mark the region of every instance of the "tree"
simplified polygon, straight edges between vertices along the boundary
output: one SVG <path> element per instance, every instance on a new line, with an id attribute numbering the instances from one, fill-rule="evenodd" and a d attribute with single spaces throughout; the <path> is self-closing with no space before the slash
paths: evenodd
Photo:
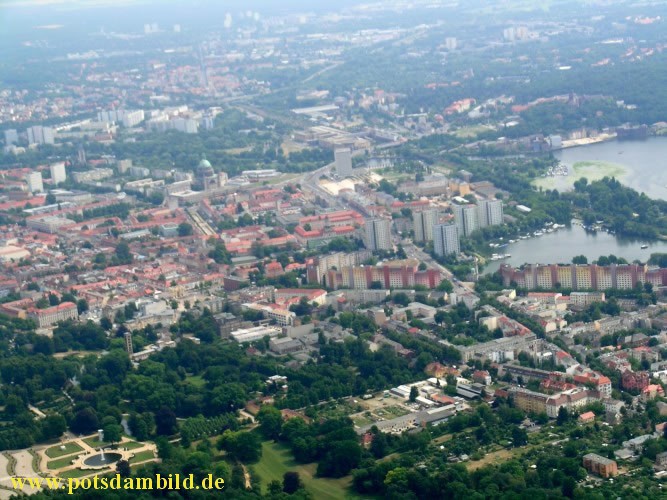
<path id="1" fill-rule="evenodd" d="M 172 409 L 166 406 L 162 406 L 155 415 L 155 419 L 156 431 L 158 435 L 168 436 L 175 434 L 178 428 L 176 416 Z"/>
<path id="2" fill-rule="evenodd" d="M 270 405 L 263 405 L 258 413 L 257 418 L 260 423 L 260 429 L 266 438 L 271 439 L 278 439 L 281 431 L 283 421 L 281 411 Z"/>
<path id="3" fill-rule="evenodd" d="M 442 325 L 445 321 L 447 317 L 447 313 L 445 311 L 439 310 L 435 313 L 434 317 L 434 321 L 439 325 Z"/>
<path id="4" fill-rule="evenodd" d="M 388 445 L 387 438 L 384 433 L 377 431 L 379 432 L 374 433 L 372 441 L 370 446 L 370 450 L 374 457 L 378 459 L 383 457 L 387 454 L 388 450 Z"/>
<path id="5" fill-rule="evenodd" d="M 559 409 L 556 422 L 559 426 L 564 424 L 568 422 L 569 420 L 569 413 L 566 407 L 563 406 L 559 408 Z"/>
<path id="6" fill-rule="evenodd" d="M 302 486 L 301 480 L 298 472 L 292 471 L 286 471 L 283 476 L 282 491 L 287 494 L 292 494 L 299 490 Z"/>
<path id="7" fill-rule="evenodd" d="M 53 294 L 54 293 L 49 293 L 48 297 L 48 301 L 50 306 L 56 306 L 60 304 L 60 300 L 57 295 Z"/>
<path id="8" fill-rule="evenodd" d="M 115 249 L 115 256 L 119 264 L 130 264 L 133 260 L 133 256 L 130 250 L 128 243 L 126 241 L 122 241 L 118 243 Z"/>
<path id="9" fill-rule="evenodd" d="M 73 433 L 78 434 L 87 434 L 96 431 L 99 427 L 99 420 L 97 414 L 94 409 L 90 407 L 86 407 L 76 413 L 73 419 L 70 423 L 70 428 Z"/>
<path id="10" fill-rule="evenodd" d="M 48 415 L 42 420 L 42 431 L 43 439 L 47 440 L 59 438 L 67 429 L 67 425 L 65 419 L 62 415 L 56 414 Z"/>
<path id="11" fill-rule="evenodd" d="M 116 467 L 116 471 L 122 478 L 126 478 L 131 476 L 131 468 L 129 462 L 126 460 L 121 460 L 117 462 Z"/>
<path id="12" fill-rule="evenodd" d="M 528 435 L 526 430 L 515 425 L 512 430 L 512 438 L 514 447 L 524 446 L 528 444 Z"/>
<path id="13" fill-rule="evenodd" d="M 564 478 L 562 485 L 562 495 L 568 498 L 573 498 L 575 493 L 576 485 L 576 481 L 572 476 L 568 476 Z"/>
<path id="14" fill-rule="evenodd" d="M 149 437 L 149 430 L 148 425 L 142 415 L 132 412 L 128 420 L 128 426 L 134 438 L 139 441 L 146 441 Z"/>
<path id="15" fill-rule="evenodd" d="M 278 480 L 272 480 L 268 485 L 268 491 L 271 496 L 275 496 L 280 495 L 283 491 L 283 487 L 280 481 Z"/>
<path id="16" fill-rule="evenodd" d="M 122 437 L 122 428 L 120 425 L 113 423 L 115 424 L 108 424 L 103 427 L 104 440 L 112 444 L 113 445 L 121 441 Z"/>
<path id="17" fill-rule="evenodd" d="M 409 399 L 410 402 L 415 402 L 419 394 L 418 390 L 416 386 L 412 386 L 410 390 Z"/>
<path id="18" fill-rule="evenodd" d="M 193 233 L 193 226 L 187 222 L 183 222 L 179 224 L 178 229 L 178 235 L 181 237 L 191 236 Z"/>
<path id="19" fill-rule="evenodd" d="M 361 448 L 356 440 L 345 440 L 331 442 L 325 455 L 318 465 L 317 474 L 326 477 L 342 477 L 348 474 L 352 469 L 357 468 L 361 460 Z"/>
<path id="20" fill-rule="evenodd" d="M 424 262 L 421 262 L 418 267 L 418 270 L 421 271 L 426 271 L 428 267 L 427 266 Z"/>
<path id="21" fill-rule="evenodd" d="M 190 432 L 186 429 L 181 429 L 181 446 L 186 449 L 190 447 L 191 445 L 191 441 Z"/>
<path id="22" fill-rule="evenodd" d="M 575 264 L 584 264 L 584 265 L 588 263 L 587 257 L 583 255 L 579 255 L 572 258 L 572 263 Z"/>
<path id="23" fill-rule="evenodd" d="M 255 463 L 261 458 L 262 452 L 261 440 L 257 434 L 253 432 L 234 432 L 227 429 L 218 441 L 217 445 L 219 449 L 223 449 L 227 451 L 229 455 L 244 463 Z"/>
<path id="24" fill-rule="evenodd" d="M 87 301 L 87 300 L 82 298 L 76 301 L 77 309 L 79 314 L 81 314 L 88 311 L 89 309 L 89 305 Z"/>

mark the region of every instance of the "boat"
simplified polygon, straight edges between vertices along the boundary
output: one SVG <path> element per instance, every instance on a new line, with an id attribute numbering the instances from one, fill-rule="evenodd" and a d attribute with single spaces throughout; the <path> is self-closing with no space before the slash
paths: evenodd
<path id="1" fill-rule="evenodd" d="M 647 249 L 648 247 L 648 245 L 647 244 L 643 244 L 642 246 L 641 244 L 641 249 Z"/>

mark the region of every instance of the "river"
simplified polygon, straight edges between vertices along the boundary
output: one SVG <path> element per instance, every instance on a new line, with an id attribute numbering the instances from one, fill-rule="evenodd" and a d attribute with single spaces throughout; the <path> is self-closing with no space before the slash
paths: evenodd
<path id="1" fill-rule="evenodd" d="M 611 254 L 624 258 L 629 262 L 637 259 L 645 263 L 652 253 L 667 253 L 667 242 L 661 241 L 646 242 L 638 240 L 619 237 L 603 232 L 590 233 L 577 224 L 570 227 L 562 228 L 554 232 L 508 244 L 508 246 L 494 251 L 505 254 L 511 254 L 510 258 L 490 262 L 484 270 L 484 274 L 498 270 L 501 264 L 507 263 L 515 267 L 528 263 L 533 264 L 548 264 L 571 263 L 573 257 L 580 255 L 585 255 L 590 263 L 603 255 L 607 256 Z M 643 244 L 649 245 L 648 249 L 640 249 Z"/>
<path id="2" fill-rule="evenodd" d="M 535 184 L 546 189 L 557 189 L 561 191 L 571 189 L 574 181 L 583 176 L 591 180 L 599 179 L 607 175 L 613 176 L 626 185 L 655 199 L 667 199 L 667 137 L 651 137 L 645 140 L 621 141 L 616 140 L 578 147 L 569 148 L 555 152 L 554 156 L 569 168 L 569 175 L 539 179 Z"/>

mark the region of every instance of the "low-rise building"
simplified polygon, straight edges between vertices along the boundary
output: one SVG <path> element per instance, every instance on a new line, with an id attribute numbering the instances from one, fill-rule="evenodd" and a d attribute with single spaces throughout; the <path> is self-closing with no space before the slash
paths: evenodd
<path id="1" fill-rule="evenodd" d="M 77 305 L 71 302 L 64 302 L 58 305 L 43 309 L 32 308 L 28 312 L 28 317 L 34 320 L 40 329 L 41 328 L 52 326 L 60 322 L 70 320 L 68 319 L 77 320 L 78 318 L 78 314 Z"/>
<path id="2" fill-rule="evenodd" d="M 272 326 L 258 326 L 245 329 L 239 329 L 231 332 L 230 337 L 239 343 L 250 342 L 255 342 L 267 336 L 272 338 L 277 337 L 282 334 L 282 329 Z"/>
<path id="3" fill-rule="evenodd" d="M 612 477 L 618 474 L 618 470 L 617 463 L 613 460 L 601 456 L 593 453 L 589 453 L 583 457 L 583 467 L 591 473 L 607 478 Z"/>

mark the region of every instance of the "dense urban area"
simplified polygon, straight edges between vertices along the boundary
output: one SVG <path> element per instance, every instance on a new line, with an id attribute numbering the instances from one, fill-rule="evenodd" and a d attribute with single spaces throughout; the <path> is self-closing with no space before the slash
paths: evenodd
<path id="1" fill-rule="evenodd" d="M 631 1 L 419 0 L 313 2 L 203 2 L 16 2 L 0 7 L 0 141 L 0 489 L 0 499 L 27 493 L 51 499 L 66 494 L 34 480 L 18 491 L 14 478 L 62 478 L 82 485 L 73 497 L 338 499 L 349 498 L 432 499 L 667 498 L 667 245 L 667 199 L 634 189 L 631 177 L 660 181 L 621 167 L 626 149 L 661 144 L 667 134 L 667 3 Z M 223 491 L 102 491 L 84 487 L 84 480 L 118 475 L 123 478 L 187 477 L 223 479 Z M 566 164 L 564 153 L 615 144 L 618 161 L 589 160 Z M 580 254 L 568 242 L 574 233 L 587 241 L 620 241 L 618 254 Z M 543 241 L 551 256 L 512 260 L 512 251 Z"/>

